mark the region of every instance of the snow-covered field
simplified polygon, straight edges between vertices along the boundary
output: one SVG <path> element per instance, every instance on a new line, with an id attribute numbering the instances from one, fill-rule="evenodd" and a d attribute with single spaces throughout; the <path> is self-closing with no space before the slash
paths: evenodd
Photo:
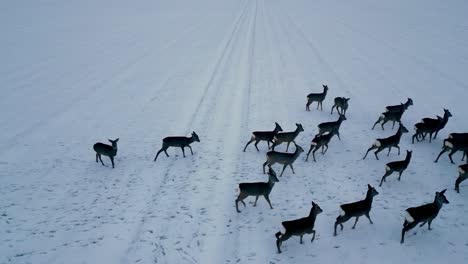
<path id="1" fill-rule="evenodd" d="M 0 93 L 0 263 L 414 263 L 468 263 L 468 183 L 462 184 L 460 195 L 452 190 L 458 171 L 445 154 L 438 163 L 432 163 L 448 133 L 468 131 L 466 104 L 468 85 L 468 1 L 412 0 L 381 1 L 307 0 L 190 0 L 36 1 L 0 1 Z M 296 141 L 307 151 L 319 123 L 337 119 L 329 113 L 335 96 L 351 97 L 347 118 L 341 129 L 341 141 L 333 138 L 327 153 L 317 155 L 317 162 L 305 162 L 305 152 L 295 163 L 296 175 L 288 169 L 270 194 L 273 211 L 262 197 L 254 208 L 253 197 L 246 198 L 247 207 L 237 214 L 234 204 L 239 182 L 266 181 L 261 165 L 265 161 L 266 143 L 260 143 L 260 153 L 252 145 L 242 152 L 253 130 L 271 130 L 276 120 L 286 132 L 295 129 L 295 123 L 302 123 L 305 130 Z M 370 129 L 386 105 L 402 103 L 409 96 L 415 101 L 403 117 L 403 122 L 410 131 L 401 138 L 402 155 L 381 153 L 379 162 L 372 154 L 365 160 L 360 159 L 375 139 L 393 134 L 395 130 Z M 433 231 L 418 227 L 409 232 L 403 245 L 399 243 L 404 210 L 433 200 L 435 192 L 446 188 L 449 204 L 444 206 L 433 224 Z M 311 245 L 309 235 L 302 246 L 295 236 L 284 243 L 282 254 L 277 254 L 274 234 L 281 229 L 281 221 L 304 217 L 309 213 L 311 200 L 317 202 L 323 210 L 316 222 L 317 237 Z M 341 204 L 363 199 L 369 182 L 381 193 L 375 197 L 371 214 L 374 226 L 362 217 L 355 230 L 350 229 L 354 220 L 345 223 L 345 229 L 334 238 L 333 225 Z M 422 118 L 443 114 L 444 107 L 454 114 L 435 142 L 411 144 L 414 124 Z M 180 149 L 169 148 L 170 159 L 161 154 L 156 162 L 152 162 L 164 136 L 188 135 L 195 130 L 202 142 L 192 144 L 194 154 L 183 158 Z M 96 163 L 92 144 L 120 137 L 115 170 Z M 399 183 L 393 174 L 381 188 L 377 187 L 387 162 L 404 158 L 405 149 L 413 149 L 413 160 Z M 306 94 L 321 91 L 321 83 L 327 83 L 330 89 L 322 111 L 305 112 Z M 460 165 L 461 154 L 457 154 L 454 160 Z"/>

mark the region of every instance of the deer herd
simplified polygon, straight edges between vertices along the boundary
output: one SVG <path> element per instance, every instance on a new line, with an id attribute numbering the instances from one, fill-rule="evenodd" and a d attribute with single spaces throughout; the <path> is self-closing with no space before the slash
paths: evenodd
<path id="1" fill-rule="evenodd" d="M 295 139 L 304 129 L 301 124 L 296 123 L 296 130 L 285 133 L 279 124 L 275 122 L 275 128 L 271 131 L 254 131 L 243 149 L 244 153 L 251 143 L 255 142 L 254 147 L 259 151 L 258 144 L 262 141 L 266 141 L 270 151 L 266 152 L 266 160 L 263 164 L 263 174 L 268 165 L 268 182 L 239 183 L 239 194 L 235 202 L 236 211 L 240 213 L 238 203 L 241 202 L 245 206 L 244 199 L 250 196 L 255 196 L 254 207 L 260 196 L 264 197 L 272 210 L 273 208 L 269 196 L 275 184 L 279 182 L 277 175 L 272 166 L 277 163 L 283 165 L 280 178 L 289 165 L 293 174 L 295 174 L 293 164 L 304 150 L 301 146 L 296 144 Z M 385 138 L 378 138 L 367 150 L 363 158 L 364 160 L 370 151 L 375 150 L 374 154 L 377 161 L 379 152 L 388 149 L 387 157 L 392 148 L 396 148 L 400 156 L 399 144 L 403 134 L 410 131 L 402 124 L 401 119 L 404 113 L 414 102 L 409 97 L 406 102 L 397 105 L 387 106 L 372 127 L 373 130 L 378 123 L 384 131 L 384 126 L 387 122 L 392 121 L 392 130 L 397 122 L 399 127 L 395 134 Z M 347 120 L 346 115 L 350 98 L 336 97 L 331 110 L 332 115 L 335 108 L 339 115 L 336 121 L 322 123 L 318 125 L 318 133 L 312 140 L 305 161 L 308 161 L 309 155 L 312 151 L 313 160 L 316 161 L 315 152 L 321 149 L 321 153 L 325 155 L 328 145 L 335 134 L 341 140 L 339 132 L 342 122 Z M 419 223 L 421 227 L 426 223 L 431 231 L 431 223 L 438 214 L 443 204 L 450 203 L 445 196 L 446 189 L 435 193 L 434 202 L 420 206 L 406 209 L 406 213 L 401 234 L 401 243 L 404 243 L 405 233 L 413 228 Z M 294 220 L 282 222 L 285 232 L 279 232 L 275 234 L 278 253 L 281 253 L 281 244 L 292 236 L 299 236 L 301 245 L 304 234 L 312 234 L 312 242 L 315 237 L 314 225 L 317 215 L 323 211 L 316 203 L 312 202 L 312 207 L 308 216 Z M 363 200 L 346 204 L 340 206 L 340 214 L 336 219 L 334 226 L 334 236 L 337 236 L 337 225 L 343 230 L 343 223 L 354 217 L 355 221 L 352 229 L 354 229 L 360 216 L 364 216 L 373 224 L 370 215 L 373 198 L 380 193 L 368 183 L 367 194 Z M 435 161 L 437 163 L 442 154 L 449 152 L 448 157 L 454 165 L 452 157 L 458 151 L 463 152 L 462 161 L 466 158 L 467 164 L 459 166 L 459 175 L 455 183 L 455 190 L 459 192 L 460 183 L 468 178 L 468 133 L 451 133 L 448 138 L 443 140 L 443 146 Z M 429 142 L 436 138 L 440 130 L 444 128 L 452 115 L 448 109 L 444 109 L 443 117 L 431 118 L 424 118 L 414 126 L 415 133 L 412 137 L 412 143 L 422 141 L 429 135 Z M 157 153 L 154 159 L 155 162 L 162 151 L 169 157 L 166 150 L 170 147 L 180 147 L 185 158 L 185 147 L 188 147 L 193 155 L 190 144 L 194 142 L 200 142 L 198 135 L 193 131 L 191 137 L 167 137 L 163 139 L 162 147 Z M 379 188 L 385 182 L 387 177 L 395 172 L 399 173 L 398 180 L 400 181 L 403 172 L 407 169 L 412 157 L 412 151 L 407 150 L 405 159 L 387 163 L 385 167 L 385 173 L 381 178 Z M 101 158 L 102 155 L 109 157 L 114 169 L 114 158 L 117 154 L 117 140 L 108 140 L 113 144 L 96 143 L 93 147 L 96 153 L 96 162 L 100 161 L 105 166 Z M 323 85 L 323 92 L 307 94 L 306 111 L 310 111 L 310 106 L 313 102 L 317 102 L 317 109 L 323 110 L 323 103 L 329 89 L 327 85 Z M 286 142 L 286 152 L 277 152 L 274 147 Z M 287 152 L 291 143 L 295 144 L 295 151 L 291 153 Z"/>

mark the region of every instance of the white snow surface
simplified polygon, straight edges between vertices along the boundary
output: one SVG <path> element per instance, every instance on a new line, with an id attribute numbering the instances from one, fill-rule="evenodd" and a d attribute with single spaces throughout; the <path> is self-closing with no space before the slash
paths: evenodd
<path id="1" fill-rule="evenodd" d="M 468 187 L 466 182 L 460 186 L 460 195 L 452 190 L 459 171 L 444 154 L 438 163 L 433 162 L 448 133 L 468 131 L 466 104 L 468 85 L 468 1 L 408 0 L 381 1 L 367 0 L 175 0 L 167 1 L 15 0 L 0 2 L 0 90 L 0 183 L 0 263 L 457 263 L 468 263 Z M 341 141 L 334 137 L 325 156 L 317 152 L 317 162 L 306 162 L 304 152 L 294 164 L 296 175 L 288 168 L 270 193 L 273 211 L 262 197 L 253 208 L 254 197 L 247 198 L 240 214 L 236 212 L 234 202 L 239 182 L 267 181 L 261 166 L 265 160 L 266 142 L 259 143 L 260 153 L 251 144 L 245 153 L 241 151 L 254 130 L 272 130 L 276 121 L 287 131 L 295 130 L 295 123 L 301 123 L 305 130 L 295 141 L 307 151 L 319 123 L 338 119 L 337 113 L 330 115 L 333 98 L 339 96 L 351 97 L 347 118 L 341 126 Z M 400 157 L 394 148 L 388 158 L 384 150 L 377 161 L 371 151 L 365 161 L 362 157 L 375 140 L 394 134 L 397 129 L 370 129 L 386 106 L 405 102 L 409 96 L 415 101 L 403 116 L 403 123 L 410 128 L 423 117 L 434 117 L 448 107 L 453 116 L 434 142 L 411 143 L 412 132 L 402 135 Z M 399 182 L 396 174 L 389 177 L 375 198 L 371 215 L 374 225 L 362 216 L 354 231 L 352 218 L 334 238 L 333 225 L 342 204 L 364 199 L 368 183 L 377 187 L 387 162 L 403 159 L 406 148 L 414 150 L 411 163 Z M 417 227 L 407 233 L 405 244 L 399 243 L 406 208 L 433 201 L 435 192 L 446 188 L 448 201 L 432 224 L 433 230 Z M 277 253 L 274 234 L 282 228 L 280 222 L 308 216 L 313 200 L 324 210 L 315 221 L 316 239 L 312 244 L 308 235 L 301 246 L 297 236 L 283 242 L 281 255 Z M 195 130 L 202 141 L 191 144 L 195 153 L 183 159 L 181 149 L 169 148 L 169 158 L 162 154 L 153 162 L 163 137 L 174 135 L 189 136 Z M 120 137 L 115 170 L 107 157 L 102 157 L 107 167 L 95 162 L 94 144 Z M 328 83 L 329 91 L 321 112 L 312 104 L 310 113 L 305 111 L 306 94 L 322 91 L 321 83 Z M 462 156 L 458 153 L 453 159 L 459 164 Z M 273 165 L 279 175 L 282 166 Z"/>

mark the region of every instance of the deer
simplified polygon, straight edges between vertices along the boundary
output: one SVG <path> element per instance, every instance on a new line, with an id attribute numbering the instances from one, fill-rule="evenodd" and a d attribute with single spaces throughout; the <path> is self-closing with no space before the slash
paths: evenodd
<path id="1" fill-rule="evenodd" d="M 375 122 L 372 128 L 372 131 L 378 123 L 381 123 L 382 130 L 384 130 L 384 125 L 389 121 L 393 121 L 392 128 L 393 129 L 396 122 L 401 122 L 401 118 L 404 112 L 405 111 L 401 110 L 398 112 L 386 112 L 382 113 L 378 120 Z"/>
<path id="2" fill-rule="evenodd" d="M 459 173 L 459 177 L 456 180 L 455 185 L 455 189 L 457 192 L 457 193 L 461 192 L 459 190 L 459 185 L 468 178 L 468 163 L 466 164 L 460 165 L 458 168 Z"/>
<path id="3" fill-rule="evenodd" d="M 112 168 L 114 168 L 114 158 L 117 154 L 117 143 L 120 139 L 118 138 L 114 140 L 108 139 L 108 140 L 111 144 L 112 145 L 108 145 L 100 142 L 93 144 L 93 148 L 96 153 L 96 162 L 100 161 L 103 166 L 107 166 L 103 163 L 101 156 L 101 155 L 108 156 L 110 159 L 112 164 Z"/>
<path id="4" fill-rule="evenodd" d="M 462 135 L 458 135 L 454 136 L 455 133 L 451 133 L 449 137 L 443 141 L 443 145 L 442 150 L 439 154 L 434 162 L 437 163 L 439 159 L 442 154 L 448 151 L 451 151 L 448 155 L 450 160 L 452 164 L 456 164 L 453 161 L 452 157 L 457 151 L 461 151 L 463 152 L 462 161 L 463 161 L 468 152 L 468 138 L 466 138 Z"/>
<path id="5" fill-rule="evenodd" d="M 374 197 L 379 194 L 375 188 L 368 184 L 368 188 L 365 199 L 357 202 L 346 204 L 340 206 L 341 209 L 340 214 L 336 219 L 334 226 L 334 236 L 338 235 L 336 231 L 338 225 L 340 225 L 342 232 L 343 228 L 343 223 L 347 221 L 352 217 L 355 217 L 355 222 L 352 228 L 354 230 L 360 216 L 365 215 L 369 220 L 371 225 L 373 222 L 370 217 L 370 211 L 372 206 L 373 198 Z"/>
<path id="6" fill-rule="evenodd" d="M 168 158 L 169 156 L 166 150 L 170 147 L 180 147 L 182 150 L 183 156 L 185 159 L 185 152 L 184 148 L 187 147 L 190 149 L 192 155 L 193 155 L 193 151 L 191 146 L 190 145 L 191 143 L 196 142 L 200 142 L 199 136 L 193 131 L 191 135 L 191 137 L 177 136 L 165 137 L 163 140 L 162 147 L 157 153 L 154 159 L 154 163 L 156 161 L 160 153 L 164 151 L 164 152 Z"/>
<path id="7" fill-rule="evenodd" d="M 396 105 L 386 106 L 386 112 L 398 112 L 403 111 L 403 112 L 407 110 L 409 106 L 413 105 L 413 100 L 411 98 L 407 98 L 407 101 L 405 103 L 401 103 L 398 105 Z"/>
<path id="8" fill-rule="evenodd" d="M 421 223 L 420 226 L 421 227 L 428 223 L 428 230 L 432 230 L 431 225 L 432 222 L 438 214 L 444 203 L 445 204 L 450 204 L 444 194 L 446 190 L 445 188 L 442 192 L 436 192 L 434 201 L 431 203 L 416 207 L 413 207 L 406 209 L 406 213 L 402 231 L 401 235 L 401 239 L 400 243 L 403 244 L 404 242 L 405 233 L 415 227 L 419 223 Z"/>
<path id="9" fill-rule="evenodd" d="M 368 153 L 372 150 L 377 149 L 374 153 L 377 160 L 379 160 L 377 153 L 378 155 L 378 153 L 386 148 L 390 148 L 389 149 L 387 156 L 389 156 L 392 147 L 394 147 L 398 149 L 398 155 L 400 155 L 400 149 L 399 145 L 401 137 L 404 133 L 408 133 L 408 130 L 405 128 L 401 122 L 398 131 L 393 135 L 389 137 L 385 138 L 378 138 L 375 142 L 367 151 L 363 158 L 363 160 L 365 159 Z"/>
<path id="10" fill-rule="evenodd" d="M 282 224 L 285 229 L 285 233 L 283 235 L 280 231 L 275 234 L 278 253 L 282 252 L 280 248 L 283 242 L 287 240 L 292 236 L 300 236 L 300 244 L 304 243 L 303 242 L 303 236 L 306 234 L 312 234 L 311 244 L 314 241 L 316 232 L 314 229 L 314 227 L 317 215 L 324 211 L 316 204 L 317 203 L 312 202 L 312 207 L 308 216 L 296 220 L 286 221 L 282 222 Z"/>
<path id="11" fill-rule="evenodd" d="M 431 127 L 435 127 L 437 128 L 433 139 L 436 139 L 437 136 L 439 131 L 443 129 L 447 123 L 450 117 L 452 117 L 452 115 L 448 109 L 443 109 L 444 111 L 444 115 L 441 122 L 439 115 L 438 117 L 437 115 L 437 119 L 429 118 L 423 118 L 422 121 Z"/>
<path id="12" fill-rule="evenodd" d="M 432 140 L 432 135 L 437 132 L 437 128 L 438 129 L 440 124 L 443 122 L 443 118 L 437 115 L 437 119 L 438 123 L 437 124 L 421 122 L 415 124 L 415 133 L 412 137 L 412 144 L 414 144 L 414 142 L 415 138 L 419 143 L 419 138 L 421 138 L 421 140 L 425 140 L 426 135 L 429 134 L 429 141 L 431 144 Z"/>
<path id="13" fill-rule="evenodd" d="M 326 97 L 328 89 L 328 86 L 326 85 L 322 85 L 323 87 L 323 92 L 321 93 L 311 93 L 307 95 L 306 111 L 310 111 L 310 106 L 315 100 L 318 104 L 317 105 L 317 109 L 318 111 L 320 105 L 321 110 L 323 110 L 322 103 L 323 101 Z"/>
<path id="14" fill-rule="evenodd" d="M 385 182 L 387 177 L 391 175 L 394 171 L 399 173 L 398 181 L 402 180 L 401 179 L 402 174 L 407 168 L 411 160 L 412 155 L 412 151 L 407 150 L 407 154 L 405 160 L 391 162 L 387 163 L 385 167 L 386 171 L 380 182 L 379 188 L 380 187 L 381 187 L 383 183 L 384 182 Z"/>
<path id="15" fill-rule="evenodd" d="M 340 114 L 338 119 L 337 121 L 320 123 L 318 126 L 319 131 L 318 135 L 322 135 L 327 132 L 331 133 L 332 132 L 336 134 L 341 141 L 339 131 L 341 125 L 344 120 L 348 120 L 347 119 L 344 114 Z"/>
<path id="16" fill-rule="evenodd" d="M 295 145 L 296 144 L 295 139 L 299 134 L 299 133 L 304 131 L 303 127 L 300 123 L 296 123 L 296 130 L 291 132 L 285 132 L 276 134 L 273 139 L 274 144 L 273 142 L 271 149 L 274 150 L 274 148 L 284 142 L 287 142 L 287 146 L 286 151 L 287 153 L 290 144 L 292 141 Z"/>
<path id="17" fill-rule="evenodd" d="M 252 134 L 251 138 L 247 143 L 244 148 L 243 152 L 245 152 L 248 145 L 255 141 L 254 145 L 257 150 L 258 152 L 259 150 L 257 146 L 260 141 L 267 141 L 268 147 L 270 147 L 270 143 L 274 144 L 273 143 L 273 140 L 276 135 L 283 130 L 280 125 L 276 122 L 275 123 L 275 127 L 273 131 L 254 131 Z"/>
<path id="18" fill-rule="evenodd" d="M 311 144 L 310 148 L 307 154 L 306 160 L 307 162 L 311 151 L 312 151 L 314 161 L 316 162 L 315 156 L 315 152 L 319 149 L 322 148 L 322 152 L 320 153 L 324 154 L 328 149 L 328 144 L 331 139 L 336 133 L 336 131 L 332 131 L 332 132 L 322 135 L 316 135 L 312 141 Z"/>
<path id="19" fill-rule="evenodd" d="M 268 174 L 269 178 L 268 182 L 241 183 L 239 185 L 239 194 L 235 202 L 237 212 L 239 213 L 241 212 L 238 207 L 238 203 L 241 201 L 245 208 L 247 206 L 243 200 L 249 196 L 256 196 L 255 202 L 253 206 L 255 207 L 257 203 L 259 196 L 263 195 L 272 210 L 273 208 L 270 201 L 269 196 L 276 182 L 279 182 L 275 172 L 272 168 L 269 168 Z"/>
<path id="20" fill-rule="evenodd" d="M 282 164 L 283 166 L 282 172 L 281 172 L 280 176 L 281 178 L 287 166 L 291 166 L 290 167 L 292 171 L 294 175 L 295 174 L 294 170 L 293 165 L 292 165 L 302 152 L 304 152 L 303 148 L 298 145 L 295 144 L 296 148 L 295 152 L 293 153 L 287 153 L 272 151 L 267 152 L 267 159 L 265 163 L 263 163 L 263 172 L 265 175 L 265 166 L 267 165 L 270 167 L 276 163 Z"/>
<path id="21" fill-rule="evenodd" d="M 334 98 L 334 104 L 331 109 L 331 114 L 333 114 L 333 111 L 335 107 L 338 113 L 338 114 L 345 115 L 348 108 L 348 100 L 349 102 L 350 98 L 341 97 L 338 97 Z"/>

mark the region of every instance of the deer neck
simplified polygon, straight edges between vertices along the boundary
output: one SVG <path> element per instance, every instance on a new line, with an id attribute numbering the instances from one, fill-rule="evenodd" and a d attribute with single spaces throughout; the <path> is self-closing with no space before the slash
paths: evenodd
<path id="1" fill-rule="evenodd" d="M 441 122 L 441 125 L 440 126 L 442 127 L 446 125 L 448 121 L 449 118 L 448 114 L 444 114 L 444 116 Z"/>
<path id="2" fill-rule="evenodd" d="M 436 199 L 438 198 L 435 198 L 433 203 L 434 203 L 438 210 L 440 210 L 443 205 L 444 204 Z"/>
<path id="3" fill-rule="evenodd" d="M 294 136 L 297 136 L 300 132 L 299 126 L 297 129 L 296 127 L 296 130 L 294 132 Z"/>
<path id="4" fill-rule="evenodd" d="M 314 212 L 314 208 L 312 208 L 309 214 L 308 218 L 312 221 L 314 222 L 316 218 L 317 214 Z"/>
<path id="5" fill-rule="evenodd" d="M 373 201 L 373 196 L 372 196 L 370 191 L 366 194 L 365 201 L 370 205 L 371 205 Z"/>

